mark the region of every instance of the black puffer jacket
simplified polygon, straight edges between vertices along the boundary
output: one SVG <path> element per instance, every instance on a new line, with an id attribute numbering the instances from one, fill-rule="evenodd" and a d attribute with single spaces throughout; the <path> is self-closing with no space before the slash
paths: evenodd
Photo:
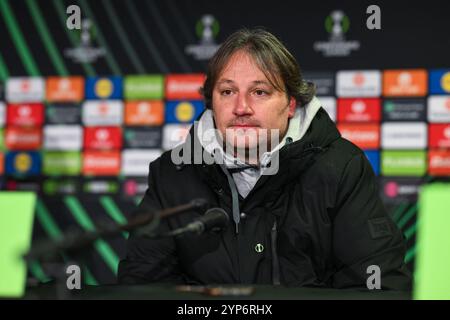
<path id="1" fill-rule="evenodd" d="M 170 282 L 194 284 L 218 284 L 233 283 L 280 284 L 289 286 L 366 287 L 368 265 L 378 265 L 381 270 L 381 284 L 383 288 L 400 289 L 409 289 L 410 275 L 403 262 L 405 251 L 403 236 L 388 215 L 378 195 L 376 178 L 363 152 L 353 144 L 341 137 L 335 125 L 324 110 L 320 109 L 315 116 L 305 136 L 300 140 L 284 146 L 280 152 L 279 172 L 272 176 L 262 176 L 246 198 L 239 197 L 239 208 L 241 215 L 238 235 L 232 218 L 229 227 L 221 234 L 209 233 L 199 236 L 191 235 L 173 239 L 149 239 L 133 234 L 129 237 L 126 257 L 119 265 L 119 282 L 130 284 L 152 282 Z M 232 216 L 232 189 L 225 173 L 217 164 L 175 166 L 171 160 L 170 152 L 166 152 L 158 159 L 150 164 L 149 187 L 138 211 L 165 208 L 187 203 L 196 198 L 205 198 L 212 207 L 222 207 Z M 183 226 L 200 216 L 201 212 L 192 212 L 161 220 L 160 232 Z"/>

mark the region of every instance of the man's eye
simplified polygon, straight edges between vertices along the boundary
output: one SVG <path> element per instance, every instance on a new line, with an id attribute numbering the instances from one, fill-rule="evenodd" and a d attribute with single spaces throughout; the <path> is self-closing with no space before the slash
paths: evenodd
<path id="1" fill-rule="evenodd" d="M 226 96 L 228 95 L 231 95 L 232 91 L 228 89 L 224 90 L 223 91 L 222 89 L 221 94 Z"/>
<path id="2" fill-rule="evenodd" d="M 255 90 L 255 94 L 258 96 L 262 96 L 267 94 L 267 92 L 263 90 Z"/>

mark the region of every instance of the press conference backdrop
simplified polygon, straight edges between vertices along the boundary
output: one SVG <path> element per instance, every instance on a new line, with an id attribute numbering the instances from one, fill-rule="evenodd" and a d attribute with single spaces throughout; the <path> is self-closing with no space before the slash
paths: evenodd
<path id="1" fill-rule="evenodd" d="M 98 220 L 123 224 L 147 188 L 148 163 L 182 139 L 188 128 L 205 107 L 197 90 L 202 84 L 207 61 L 227 35 L 241 27 L 262 26 L 278 35 L 299 61 L 306 78 L 316 83 L 318 96 L 343 135 L 364 150 L 379 180 L 380 194 L 393 218 L 404 233 L 408 247 L 406 262 L 414 268 L 417 192 L 422 184 L 437 180 L 447 181 L 450 174 L 450 47 L 446 2 L 407 3 L 378 3 L 381 10 L 381 29 L 370 30 L 366 24 L 368 2 L 312 3 L 254 1 L 236 2 L 175 0 L 157 1 L 148 0 L 130 1 L 0 0 L 0 189 L 5 190 L 33 190 L 39 193 L 33 239 L 56 239 L 68 230 L 94 230 Z M 88 253 L 85 269 L 86 281 L 91 284 L 114 283 L 119 259 L 124 256 L 126 233 L 114 238 L 98 241 Z M 67 7 L 74 4 L 81 8 L 81 30 L 67 29 Z M 30 266 L 30 274 L 42 281 L 48 279 L 48 271 L 37 262 Z"/>

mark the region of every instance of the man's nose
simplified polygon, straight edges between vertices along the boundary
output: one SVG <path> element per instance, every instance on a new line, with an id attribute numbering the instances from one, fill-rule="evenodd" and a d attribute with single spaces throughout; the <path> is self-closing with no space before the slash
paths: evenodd
<path id="1" fill-rule="evenodd" d="M 239 93 L 237 97 L 235 106 L 233 111 L 235 115 L 239 115 L 239 116 L 251 114 L 253 112 L 248 100 L 245 94 L 243 94 Z"/>

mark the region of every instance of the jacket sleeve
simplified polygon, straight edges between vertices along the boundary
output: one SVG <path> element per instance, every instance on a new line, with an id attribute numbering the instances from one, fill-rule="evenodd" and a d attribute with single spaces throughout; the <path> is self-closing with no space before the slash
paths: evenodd
<path id="1" fill-rule="evenodd" d="M 410 273 L 404 263 L 406 248 L 402 232 L 398 228 L 387 212 L 379 196 L 376 179 L 371 166 L 363 153 L 358 153 L 347 164 L 340 179 L 338 187 L 333 228 L 333 246 L 335 270 L 333 278 L 333 287 L 337 288 L 354 287 L 362 287 L 367 288 L 367 280 L 374 273 L 367 268 L 373 264 L 379 267 L 381 275 L 380 280 L 382 289 L 410 290 L 411 280 Z"/>
<path id="2" fill-rule="evenodd" d="M 136 284 L 156 282 L 179 283 L 183 282 L 179 269 L 175 242 L 172 238 L 154 239 L 146 238 L 141 230 L 132 231 L 127 241 L 127 250 L 125 259 L 120 261 L 118 271 L 118 282 L 122 284 Z M 146 213 L 162 209 L 161 203 L 157 187 L 157 181 L 152 173 L 156 166 L 155 162 L 150 165 L 150 170 L 148 182 L 148 188 L 143 199 L 136 210 L 133 212 L 132 217 L 144 212 Z M 166 219 L 162 219 L 158 228 L 158 232 L 164 232 L 170 230 Z"/>

